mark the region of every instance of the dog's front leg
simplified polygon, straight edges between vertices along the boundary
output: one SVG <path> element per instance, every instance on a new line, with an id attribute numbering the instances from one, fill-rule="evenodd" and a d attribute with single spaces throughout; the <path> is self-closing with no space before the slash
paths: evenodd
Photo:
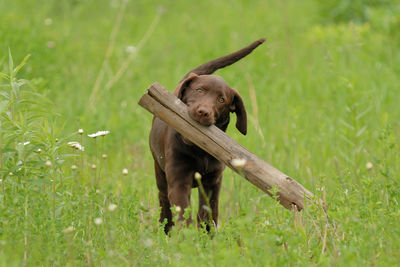
<path id="1" fill-rule="evenodd" d="M 172 208 L 173 207 L 178 208 L 179 212 L 179 221 L 185 221 L 184 214 L 185 210 L 190 204 L 190 198 L 193 180 L 194 171 L 189 170 L 189 168 L 183 164 L 172 163 L 174 164 L 166 164 L 166 177 L 168 185 L 168 198 Z M 190 214 L 186 221 L 189 225 L 192 221 Z"/>

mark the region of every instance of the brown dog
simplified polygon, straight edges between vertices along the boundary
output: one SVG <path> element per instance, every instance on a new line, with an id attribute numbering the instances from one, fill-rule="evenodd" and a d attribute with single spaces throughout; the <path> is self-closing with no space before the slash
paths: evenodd
<path id="1" fill-rule="evenodd" d="M 190 204 L 191 189 L 199 186 L 194 178 L 196 171 L 202 175 L 201 181 L 209 201 L 213 222 L 209 222 L 208 212 L 205 208 L 206 200 L 203 194 L 199 193 L 199 199 L 198 224 L 206 222 L 208 231 L 211 224 L 217 224 L 218 216 L 218 202 L 223 172 L 225 165 L 192 143 L 155 116 L 150 135 L 150 147 L 154 160 L 156 180 L 159 191 L 159 200 L 161 208 L 160 222 L 167 220 L 164 230 L 167 234 L 173 224 L 171 206 L 180 207 L 179 220 L 183 220 L 184 211 Z M 229 87 L 227 83 L 221 78 L 211 74 L 216 70 L 232 64 L 249 54 L 266 39 L 261 39 L 240 50 L 226 56 L 208 62 L 187 73 L 176 89 L 174 94 L 188 106 L 188 112 L 190 117 L 205 126 L 214 125 L 225 131 L 229 123 L 231 111 L 237 114 L 236 128 L 245 135 L 247 131 L 247 122 L 246 111 L 242 99 L 237 91 Z M 192 222 L 189 217 L 187 223 Z"/>

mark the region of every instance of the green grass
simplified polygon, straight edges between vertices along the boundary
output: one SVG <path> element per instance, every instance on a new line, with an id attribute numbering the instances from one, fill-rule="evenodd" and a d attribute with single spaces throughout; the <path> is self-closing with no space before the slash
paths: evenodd
<path id="1" fill-rule="evenodd" d="M 128 1 L 119 0 L 0 1 L 0 73 L 0 179 L 0 266 L 81 266 L 123 266 L 127 265 L 152 266 L 324 266 L 397 265 L 400 251 L 400 162 L 399 149 L 400 133 L 399 46 L 400 4 L 394 1 L 295 1 Z M 225 171 L 220 203 L 220 222 L 216 233 L 211 236 L 193 227 L 175 230 L 167 238 L 158 224 L 159 211 L 152 160 L 147 142 L 152 116 L 136 104 L 145 90 L 155 80 L 172 91 L 186 71 L 208 60 L 236 50 L 265 35 L 267 42 L 243 60 L 217 73 L 242 94 L 249 116 L 249 135 L 241 136 L 231 124 L 227 133 L 254 153 L 297 180 L 317 196 L 326 200 L 326 212 L 319 206 L 310 205 L 297 217 L 229 169 Z M 93 139 L 86 136 L 99 130 L 110 130 L 110 135 Z M 66 144 L 78 140 L 85 148 L 84 152 L 76 151 Z M 197 211 L 197 191 L 192 192 L 192 214 Z M 137 46 L 136 53 L 129 62 L 128 46 Z M 255 103 L 251 97 L 252 86 L 256 95 Z M 110 211 L 109 204 L 117 204 L 117 209 Z M 17 67 L 29 53 L 29 60 Z M 76 133 L 80 128 L 86 132 L 82 135 Z M 121 173 L 126 167 L 129 174 Z M 258 115 L 253 112 L 257 104 Z M 116 76 L 122 66 L 121 76 Z"/>

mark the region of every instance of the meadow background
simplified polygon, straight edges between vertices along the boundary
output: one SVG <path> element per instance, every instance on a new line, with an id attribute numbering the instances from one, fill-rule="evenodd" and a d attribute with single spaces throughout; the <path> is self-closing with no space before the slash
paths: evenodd
<path id="1" fill-rule="evenodd" d="M 400 41 L 400 2 L 387 0 L 328 1 L 308 0 L 232 1 L 70 0 L 0 0 L 0 7 L 0 266 L 327 266 L 396 266 L 400 252 L 400 164 L 399 151 L 400 129 L 399 47 Z M 217 230 L 211 236 L 195 228 L 176 229 L 166 238 L 158 223 L 159 211 L 152 159 L 147 145 L 152 116 L 136 104 L 145 90 L 155 80 L 172 91 L 187 71 L 204 62 L 236 50 L 263 36 L 268 41 L 243 60 L 217 73 L 241 93 L 248 110 L 249 128 L 247 136 L 241 136 L 231 125 L 227 133 L 251 151 L 298 181 L 324 201 L 325 208 L 311 204 L 297 216 L 279 205 L 272 199 L 230 170 L 225 171 L 220 203 L 220 222 Z M 111 131 L 108 135 L 94 139 L 87 136 L 100 130 Z M 192 214 L 197 211 L 197 191 L 192 191 Z M 85 147 L 84 151 L 76 150 L 66 143 L 76 141 Z"/>

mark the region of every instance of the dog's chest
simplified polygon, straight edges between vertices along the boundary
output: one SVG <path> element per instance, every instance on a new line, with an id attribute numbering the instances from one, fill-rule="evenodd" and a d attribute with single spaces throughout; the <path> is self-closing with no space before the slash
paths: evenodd
<path id="1" fill-rule="evenodd" d="M 199 172 L 205 173 L 210 171 L 210 158 L 208 157 L 201 157 L 203 158 L 198 158 L 196 162 L 196 166 Z"/>
<path id="2" fill-rule="evenodd" d="M 189 166 L 192 171 L 198 172 L 203 175 L 214 173 L 219 171 L 224 168 L 224 164 L 220 162 L 212 156 L 205 151 L 195 145 L 187 145 L 182 142 L 179 147 L 179 152 L 177 151 L 176 157 L 179 153 L 180 156 L 178 156 L 186 166 Z"/>
<path id="3" fill-rule="evenodd" d="M 196 171 L 202 174 L 202 175 L 216 172 L 217 171 L 222 168 L 221 167 L 222 163 L 221 163 L 213 157 L 210 155 L 205 153 L 202 155 L 194 158 L 196 163 L 195 166 L 196 169 L 194 170 Z"/>

